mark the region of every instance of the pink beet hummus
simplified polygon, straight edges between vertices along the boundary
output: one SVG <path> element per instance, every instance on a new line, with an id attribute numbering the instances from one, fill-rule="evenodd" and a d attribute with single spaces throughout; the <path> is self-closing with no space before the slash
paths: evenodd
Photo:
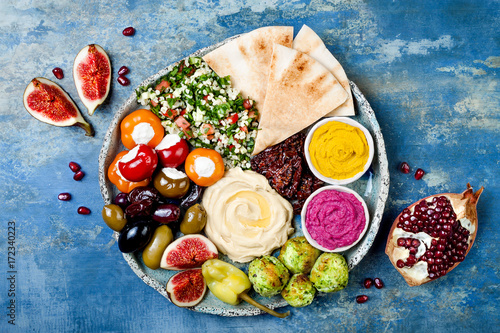
<path id="1" fill-rule="evenodd" d="M 327 249 L 332 250 L 351 245 L 357 240 L 364 229 L 366 224 L 366 219 L 364 209 L 360 201 L 351 193 L 340 192 L 335 190 L 324 190 L 316 195 L 308 204 L 306 212 L 305 225 L 310 236 L 320 245 Z"/>

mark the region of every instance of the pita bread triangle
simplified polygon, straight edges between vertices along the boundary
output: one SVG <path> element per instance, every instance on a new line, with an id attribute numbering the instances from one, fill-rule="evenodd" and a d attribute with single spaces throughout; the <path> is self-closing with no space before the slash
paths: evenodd
<path id="1" fill-rule="evenodd" d="M 353 99 L 348 79 L 342 66 L 326 47 L 324 43 L 321 39 L 312 29 L 305 25 L 303 26 L 293 41 L 293 48 L 310 56 L 319 62 L 331 72 L 341 84 L 348 94 L 347 100 L 337 108 L 326 115 L 327 116 L 351 116 L 355 115 Z"/>
<path id="2" fill-rule="evenodd" d="M 346 92 L 331 72 L 318 62 L 309 56 L 296 50 L 275 43 L 270 66 L 266 97 L 262 111 L 254 151 L 254 155 L 268 147 L 276 144 L 307 127 L 332 110 L 344 103 L 348 96 Z"/>
<path id="3" fill-rule="evenodd" d="M 202 57 L 214 71 L 221 77 L 230 75 L 232 87 L 240 91 L 243 98 L 249 97 L 255 101 L 257 109 L 260 111 L 264 103 L 270 62 L 274 43 L 290 47 L 292 46 L 293 36 L 293 27 L 289 26 L 271 26 L 257 29 L 243 35 L 222 46 Z"/>

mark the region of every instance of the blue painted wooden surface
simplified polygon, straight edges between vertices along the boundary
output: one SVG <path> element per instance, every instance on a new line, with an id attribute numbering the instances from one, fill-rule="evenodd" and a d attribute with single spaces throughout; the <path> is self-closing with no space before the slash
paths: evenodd
<path id="1" fill-rule="evenodd" d="M 161 1 L 49 1 L 5 0 L 0 3 L 0 157 L 0 254 L 0 331 L 44 332 L 275 331 L 376 331 L 441 332 L 498 331 L 500 326 L 499 305 L 499 234 L 498 220 L 500 145 L 499 50 L 500 6 L 499 1 L 324 1 Z M 269 316 L 226 318 L 196 313 L 176 307 L 138 279 L 127 266 L 100 217 L 102 202 L 97 181 L 97 160 L 103 136 L 114 113 L 142 80 L 193 51 L 232 36 L 264 25 L 294 25 L 296 33 L 304 23 L 316 31 L 345 68 L 347 74 L 362 90 L 376 112 L 385 137 L 391 173 L 391 189 L 381 229 L 374 245 L 361 264 L 352 271 L 349 285 L 345 290 L 316 300 L 309 308 L 291 309 L 292 315 L 283 321 Z M 486 188 L 479 204 L 479 230 L 475 244 L 465 261 L 450 274 L 432 283 L 411 289 L 393 268 L 383 251 L 391 222 L 405 206 L 422 197 L 439 192 L 461 192 L 467 183 Z M 83 109 L 70 74 L 74 57 L 81 48 L 89 43 L 98 43 L 106 49 L 112 60 L 114 74 L 121 65 L 130 67 L 131 87 L 122 87 L 116 83 L 114 75 L 111 93 L 106 103 L 89 120 L 97 130 L 94 138 L 84 137 L 82 129 L 53 127 L 34 120 L 22 107 L 22 91 L 33 77 L 42 76 L 55 80 L 50 70 L 61 66 L 66 76 L 59 82 Z M 16 241 L 15 326 L 8 324 L 8 304 L 7 225 L 10 220 L 16 223 Z M 428 173 L 419 181 L 396 171 L 397 164 L 405 159 L 413 168 L 422 167 Z M 364 277 L 381 277 L 387 286 L 383 290 L 361 288 Z M 80 182 L 75 182 L 67 165 L 70 160 L 80 163 L 87 176 Z M 123 37 L 120 31 L 132 25 L 137 29 L 135 37 Z M 362 305 L 355 304 L 354 297 L 362 293 L 369 294 L 370 300 Z M 74 196 L 71 202 L 57 201 L 57 194 L 68 191 Z M 76 210 L 82 204 L 93 210 L 90 216 L 77 215 Z"/>

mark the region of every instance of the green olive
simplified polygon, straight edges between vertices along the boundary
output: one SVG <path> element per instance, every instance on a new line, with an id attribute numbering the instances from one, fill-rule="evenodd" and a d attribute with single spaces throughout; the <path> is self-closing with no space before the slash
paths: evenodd
<path id="1" fill-rule="evenodd" d="M 189 191 L 190 181 L 186 174 L 174 168 L 164 168 L 154 177 L 154 187 L 164 196 L 168 198 L 181 198 Z"/>
<path id="2" fill-rule="evenodd" d="M 123 210 L 120 206 L 113 204 L 108 204 L 103 207 L 102 212 L 102 217 L 105 223 L 113 230 L 118 232 L 123 229 L 127 222 Z"/>
<path id="3" fill-rule="evenodd" d="M 166 248 L 173 240 L 173 234 L 171 229 L 166 225 L 162 225 L 157 227 L 150 241 L 143 251 L 142 256 L 144 264 L 151 269 L 155 270 L 159 268 L 162 256 Z"/>
<path id="4" fill-rule="evenodd" d="M 180 224 L 180 231 L 184 234 L 189 234 L 200 233 L 206 225 L 207 219 L 207 214 L 204 208 L 199 204 L 195 204 L 189 208 L 186 212 L 182 221 Z"/>

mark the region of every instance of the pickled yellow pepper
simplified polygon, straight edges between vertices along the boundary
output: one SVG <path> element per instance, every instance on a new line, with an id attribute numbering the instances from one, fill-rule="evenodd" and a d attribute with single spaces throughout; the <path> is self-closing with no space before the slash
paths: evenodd
<path id="1" fill-rule="evenodd" d="M 283 318 L 289 315 L 289 311 L 285 313 L 278 313 L 270 309 L 250 298 L 247 294 L 251 287 L 250 281 L 247 275 L 242 271 L 233 265 L 217 259 L 209 259 L 202 266 L 202 274 L 210 290 L 217 298 L 226 303 L 233 305 L 237 305 L 243 300 L 256 307 L 276 317 Z"/>

